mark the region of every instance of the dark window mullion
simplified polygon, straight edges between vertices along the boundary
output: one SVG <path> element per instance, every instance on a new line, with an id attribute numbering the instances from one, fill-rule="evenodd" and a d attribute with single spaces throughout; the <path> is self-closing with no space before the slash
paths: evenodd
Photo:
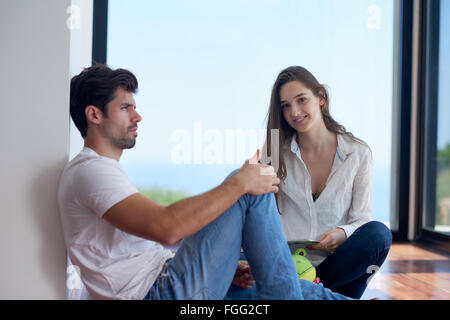
<path id="1" fill-rule="evenodd" d="M 108 0 L 94 0 L 93 5 L 93 21 L 92 54 L 92 65 L 94 62 L 106 64 L 107 60 L 107 40 L 108 18 Z"/>
<path id="2" fill-rule="evenodd" d="M 434 229 L 435 225 L 436 192 L 437 130 L 438 97 L 439 37 L 439 0 L 426 1 L 425 17 L 426 21 L 425 39 L 423 45 L 425 46 L 424 63 L 425 72 L 424 75 L 424 115 L 423 119 L 425 122 L 423 136 L 424 136 L 423 163 L 423 195 L 422 222 L 421 227 Z"/>
<path id="3" fill-rule="evenodd" d="M 411 119 L 411 84 L 412 62 L 412 39 L 413 17 L 413 2 L 408 0 L 402 0 L 400 3 L 400 23 L 399 40 L 400 42 L 398 54 L 398 72 L 399 76 L 398 93 L 398 121 L 396 126 L 398 143 L 397 152 L 397 158 L 398 176 L 394 178 L 398 179 L 396 194 L 397 207 L 397 230 L 393 232 L 393 241 L 406 241 L 408 232 L 409 192 L 410 170 L 410 141 Z"/>

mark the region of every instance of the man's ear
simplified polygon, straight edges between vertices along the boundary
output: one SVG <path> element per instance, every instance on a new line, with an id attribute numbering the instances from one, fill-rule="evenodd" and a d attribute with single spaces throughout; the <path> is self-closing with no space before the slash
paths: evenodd
<path id="1" fill-rule="evenodd" d="M 97 124 L 100 124 L 103 119 L 103 114 L 101 110 L 97 107 L 92 105 L 88 105 L 85 109 L 85 113 L 87 121 L 90 122 Z"/>

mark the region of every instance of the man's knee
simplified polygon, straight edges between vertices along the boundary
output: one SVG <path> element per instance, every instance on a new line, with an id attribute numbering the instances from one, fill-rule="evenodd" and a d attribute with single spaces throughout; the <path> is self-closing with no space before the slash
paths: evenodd
<path id="1" fill-rule="evenodd" d="M 225 181 L 229 179 L 231 177 L 238 173 L 239 169 L 236 169 L 232 171 L 224 180 Z"/>
<path id="2" fill-rule="evenodd" d="M 273 202 L 275 205 L 275 209 L 276 207 L 276 203 L 275 198 L 273 193 L 265 193 L 267 194 L 256 195 L 246 194 L 241 197 L 241 199 L 243 199 L 246 201 L 247 205 L 252 206 L 262 201 L 266 202 L 268 204 L 267 207 L 270 207 L 269 203 Z M 239 172 L 239 169 L 235 169 L 223 180 L 225 181 Z"/>

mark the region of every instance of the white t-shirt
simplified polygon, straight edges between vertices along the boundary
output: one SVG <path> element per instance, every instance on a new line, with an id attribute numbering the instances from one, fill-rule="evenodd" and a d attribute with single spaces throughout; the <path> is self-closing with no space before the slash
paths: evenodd
<path id="1" fill-rule="evenodd" d="M 303 240 L 319 240 L 323 234 L 338 227 L 345 231 L 347 238 L 351 236 L 356 229 L 371 220 L 372 210 L 372 155 L 368 146 L 355 141 L 345 135 L 337 134 L 337 140 L 338 144 L 332 168 L 324 189 L 316 201 L 313 202 L 310 176 L 302 157 L 295 136 L 282 147 L 287 173 L 286 179 L 279 184 L 278 203 L 284 233 L 288 241 Z M 329 255 L 325 252 L 307 249 L 307 257 L 313 265 L 317 266 Z"/>
<path id="2" fill-rule="evenodd" d="M 118 229 L 102 218 L 106 211 L 117 203 L 133 194 L 139 192 L 129 179 L 117 160 L 101 156 L 86 146 L 78 155 L 66 165 L 60 179 L 58 194 L 58 203 L 66 246 L 72 263 L 80 268 L 81 279 L 93 298 L 102 299 L 143 299 L 161 271 L 166 260 L 173 256 L 172 252 L 165 248 L 161 244 L 126 233 Z"/>

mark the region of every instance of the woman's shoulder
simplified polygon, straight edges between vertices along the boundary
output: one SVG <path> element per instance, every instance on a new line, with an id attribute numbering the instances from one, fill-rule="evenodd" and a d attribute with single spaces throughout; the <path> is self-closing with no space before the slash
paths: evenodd
<path id="1" fill-rule="evenodd" d="M 356 138 L 346 134 L 338 134 L 338 144 L 341 149 L 348 155 L 352 154 L 356 154 L 359 158 L 372 160 L 372 152 L 370 146 L 364 141 L 358 138 Z"/>

